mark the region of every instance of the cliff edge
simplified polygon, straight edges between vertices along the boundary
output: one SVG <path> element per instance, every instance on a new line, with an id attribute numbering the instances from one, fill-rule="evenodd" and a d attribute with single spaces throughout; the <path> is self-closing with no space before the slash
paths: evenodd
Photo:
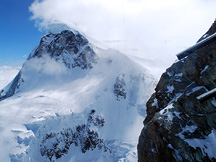
<path id="1" fill-rule="evenodd" d="M 139 137 L 138 152 L 138 162 L 164 162 L 168 161 L 177 162 L 181 161 L 190 162 L 216 161 L 216 95 L 215 91 L 216 85 L 216 41 L 212 41 L 208 45 L 196 50 L 188 56 L 176 62 L 163 73 L 155 89 L 155 91 L 147 103 L 147 116 L 144 121 L 144 127 Z M 216 24 L 215 21 L 209 30 L 204 36 L 202 36 L 198 42 L 216 32 Z"/>

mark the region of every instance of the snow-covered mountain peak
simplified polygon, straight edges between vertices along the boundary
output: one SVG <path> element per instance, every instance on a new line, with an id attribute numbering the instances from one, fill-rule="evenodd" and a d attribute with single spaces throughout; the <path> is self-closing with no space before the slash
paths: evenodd
<path id="1" fill-rule="evenodd" d="M 41 57 L 45 55 L 49 55 L 49 56 L 57 61 L 58 60 L 62 61 L 68 68 L 80 67 L 83 69 L 93 68 L 93 63 L 97 62 L 96 61 L 97 57 L 92 47 L 86 38 L 78 32 L 74 31 L 64 30 L 59 33 L 55 34 L 51 33 L 43 36 L 39 45 L 30 55 L 28 59 L 29 60 L 36 57 L 40 58 Z"/>
<path id="2" fill-rule="evenodd" d="M 136 150 L 139 132 L 142 126 L 142 121 L 146 115 L 145 112 L 145 103 L 152 93 L 155 86 L 155 80 L 147 70 L 137 64 L 125 55 L 115 50 L 109 49 L 106 50 L 98 48 L 93 45 L 82 35 L 78 32 L 64 30 L 56 34 L 51 33 L 43 37 L 39 45 L 32 52 L 20 71 L 11 83 L 0 92 L 0 144 L 7 143 L 5 150 L 0 150 L 0 157 L 3 157 L 2 161 L 27 161 L 25 162 L 52 161 L 62 162 L 69 161 L 73 162 L 82 161 L 106 162 L 121 161 L 137 161 Z"/>

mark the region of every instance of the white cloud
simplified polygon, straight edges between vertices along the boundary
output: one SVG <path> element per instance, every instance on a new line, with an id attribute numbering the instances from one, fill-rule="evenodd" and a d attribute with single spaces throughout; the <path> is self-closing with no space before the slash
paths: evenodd
<path id="1" fill-rule="evenodd" d="M 32 72 L 33 70 L 34 72 L 33 74 L 39 74 L 38 73 L 52 76 L 56 76 L 61 75 L 66 73 L 66 68 L 63 63 L 55 61 L 55 60 L 50 58 L 48 55 L 45 55 L 41 58 L 39 58 L 31 59 L 24 63 L 24 67 L 26 68 L 23 68 L 25 73 L 29 74 L 32 74 Z"/>
<path id="2" fill-rule="evenodd" d="M 77 29 L 89 36 L 103 42 L 107 45 L 126 53 L 146 58 L 157 59 L 156 63 L 161 67 L 166 68 L 176 59 L 175 54 L 196 42 L 208 29 L 215 19 L 216 11 L 215 9 L 216 1 L 210 0 L 129 0 L 50 0 L 46 0 L 36 1 L 30 6 L 30 10 L 33 14 L 32 19 L 41 21 L 40 26 L 46 27 L 48 23 L 55 21 L 59 21 Z"/>

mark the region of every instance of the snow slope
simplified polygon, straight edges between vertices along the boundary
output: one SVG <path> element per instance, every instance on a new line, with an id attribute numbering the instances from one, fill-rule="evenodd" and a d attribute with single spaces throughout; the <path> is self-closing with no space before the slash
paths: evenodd
<path id="1" fill-rule="evenodd" d="M 0 89 L 4 88 L 15 76 L 19 71 L 20 69 L 20 67 L 4 66 L 0 66 Z"/>
<path id="2" fill-rule="evenodd" d="M 152 93 L 155 86 L 155 80 L 147 70 L 140 66 L 123 54 L 111 49 L 104 50 L 96 47 L 77 32 L 73 31 L 64 31 L 57 34 L 51 34 L 43 37 L 39 46 L 35 48 L 25 63 L 17 77 L 6 87 L 0 92 L 0 132 L 0 147 L 0 156 L 3 161 L 22 161 L 31 162 L 46 161 L 71 162 L 90 161 L 98 162 L 107 161 L 137 161 L 136 147 L 138 142 L 138 137 L 146 111 L 145 104 Z"/>

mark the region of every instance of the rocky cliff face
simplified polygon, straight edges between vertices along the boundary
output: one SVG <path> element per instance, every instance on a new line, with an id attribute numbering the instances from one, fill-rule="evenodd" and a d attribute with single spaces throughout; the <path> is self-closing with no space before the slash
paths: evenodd
<path id="1" fill-rule="evenodd" d="M 175 63 L 163 73 L 160 80 L 155 89 L 155 93 L 151 97 L 147 103 L 147 116 L 144 122 L 144 127 L 139 138 L 138 153 L 139 162 L 149 162 L 182 161 L 193 162 L 216 161 L 216 130 L 216 100 L 214 94 L 202 100 L 198 100 L 197 97 L 215 88 L 216 86 L 216 41 L 214 41 L 209 44 L 194 52 L 187 57 Z M 216 24 L 215 22 L 206 34 L 210 35 L 216 31 Z M 204 38 L 202 37 L 199 41 Z"/>
<path id="2" fill-rule="evenodd" d="M 64 30 L 60 33 L 54 34 L 52 33 L 48 34 L 43 37 L 42 38 L 39 45 L 35 50 L 29 57 L 28 60 L 33 58 L 36 57 L 41 57 L 45 55 L 48 55 L 56 60 L 61 60 L 68 68 L 72 68 L 79 67 L 83 69 L 89 69 L 93 67 L 92 63 L 95 63 L 97 59 L 96 55 L 87 39 L 82 35 L 79 32 L 75 31 Z"/>

